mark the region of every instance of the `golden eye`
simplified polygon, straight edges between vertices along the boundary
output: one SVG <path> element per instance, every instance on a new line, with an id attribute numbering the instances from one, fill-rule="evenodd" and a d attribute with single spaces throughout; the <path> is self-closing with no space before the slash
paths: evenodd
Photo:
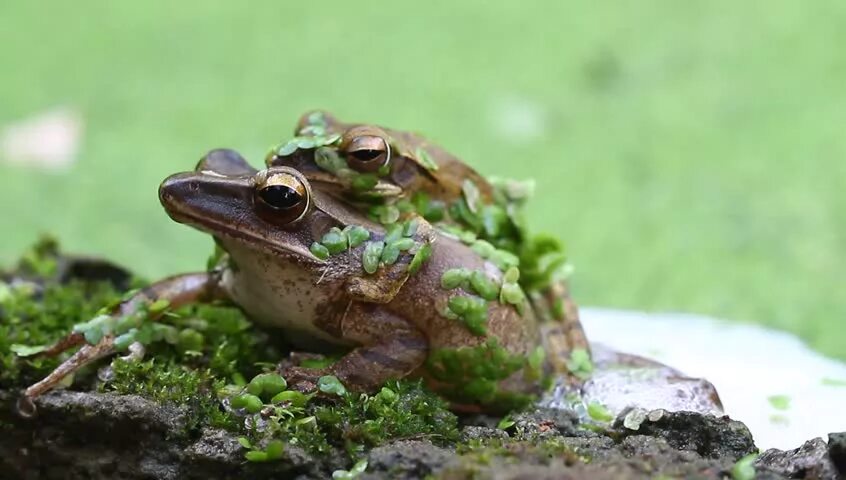
<path id="1" fill-rule="evenodd" d="M 387 134 L 377 127 L 367 126 L 349 128 L 343 135 L 340 150 L 350 167 L 361 172 L 374 172 L 384 165 L 389 163 L 391 155 L 390 146 L 387 140 Z"/>
<path id="2" fill-rule="evenodd" d="M 285 167 L 276 167 L 258 173 L 254 178 L 255 184 L 254 201 L 263 217 L 275 223 L 286 224 L 294 222 L 302 218 L 308 209 L 310 202 L 310 192 L 308 184 L 298 171 Z"/>

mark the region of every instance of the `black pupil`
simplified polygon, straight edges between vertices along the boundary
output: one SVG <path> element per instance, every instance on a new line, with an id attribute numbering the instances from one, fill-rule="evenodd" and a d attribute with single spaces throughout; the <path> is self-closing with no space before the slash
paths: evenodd
<path id="1" fill-rule="evenodd" d="M 366 162 L 374 160 L 380 156 L 382 152 L 381 150 L 365 149 L 361 150 L 357 150 L 350 153 L 358 160 Z"/>
<path id="2" fill-rule="evenodd" d="M 287 209 L 296 205 L 302 200 L 302 196 L 295 190 L 289 186 L 281 185 L 271 185 L 260 190 L 259 194 L 263 201 L 272 207 L 279 209 Z"/>

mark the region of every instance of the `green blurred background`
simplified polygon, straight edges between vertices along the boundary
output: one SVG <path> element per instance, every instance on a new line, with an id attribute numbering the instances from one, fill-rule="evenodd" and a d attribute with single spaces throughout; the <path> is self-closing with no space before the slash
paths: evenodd
<path id="1" fill-rule="evenodd" d="M 0 4 L 0 126 L 62 104 L 79 109 L 86 124 L 79 160 L 67 173 L 48 173 L 0 162 L 0 261 L 9 262 L 44 230 L 57 234 L 68 249 L 110 256 L 150 277 L 202 267 L 212 242 L 189 228 L 170 222 L 156 200 L 157 184 L 170 173 L 190 168 L 210 147 L 233 146 L 257 164 L 269 146 L 288 136 L 303 110 L 324 107 L 345 118 L 423 132 L 487 174 L 537 179 L 537 193 L 529 215 L 535 227 L 561 235 L 576 267 L 575 288 L 579 303 L 635 309 L 687 311 L 764 324 L 794 332 L 820 351 L 846 360 L 846 89 L 846 4 L 842 0 L 746 2 L 724 1 L 576 2 L 548 0 L 540 2 L 90 2 L 5 1 Z"/>

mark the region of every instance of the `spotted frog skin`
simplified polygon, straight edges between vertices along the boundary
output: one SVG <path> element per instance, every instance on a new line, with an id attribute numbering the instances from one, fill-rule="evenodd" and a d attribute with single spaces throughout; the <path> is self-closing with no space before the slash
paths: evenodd
<path id="1" fill-rule="evenodd" d="M 159 197 L 170 218 L 210 234 L 226 254 L 212 271 L 179 275 L 156 282 L 115 307 L 106 319 L 96 318 L 50 349 L 50 355 L 79 344 L 82 348 L 48 377 L 27 390 L 24 397 L 30 401 L 85 364 L 132 344 L 134 323 L 128 321 L 144 307 L 164 301 L 172 309 L 189 303 L 225 300 L 241 308 L 256 323 L 285 330 L 293 346 L 306 350 L 341 348 L 347 353 L 331 366 L 321 369 L 290 367 L 283 372 L 293 387 L 310 392 L 321 375 L 335 375 L 353 391 L 371 391 L 393 378 L 422 377 L 434 389 L 460 406 L 496 411 L 524 403 L 537 392 L 546 363 L 542 341 L 533 311 L 512 279 L 505 278 L 509 255 L 503 254 L 507 265 L 483 257 L 469 246 L 439 232 L 423 219 L 417 218 L 388 227 L 373 222 L 322 190 L 312 188 L 305 176 L 295 168 L 274 166 L 258 172 L 231 150 L 216 150 L 207 155 L 193 171 L 173 175 L 161 183 Z M 156 320 L 148 308 L 146 321 Z M 508 292 L 499 292 L 506 285 L 512 286 Z"/>

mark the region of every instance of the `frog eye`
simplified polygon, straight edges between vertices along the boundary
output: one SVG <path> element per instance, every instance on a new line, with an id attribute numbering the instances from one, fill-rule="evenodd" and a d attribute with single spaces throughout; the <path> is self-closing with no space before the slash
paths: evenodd
<path id="1" fill-rule="evenodd" d="M 259 172 L 254 178 L 255 184 L 254 201 L 263 217 L 274 223 L 289 224 L 301 219 L 307 211 L 310 203 L 310 195 L 309 188 L 305 180 L 288 168 L 277 168 Z"/>
<path id="2" fill-rule="evenodd" d="M 346 131 L 343 136 L 340 148 L 350 167 L 361 172 L 375 172 L 390 161 L 391 154 L 390 145 L 387 140 L 387 136 L 380 128 L 363 126 L 361 127 L 354 127 Z"/>

